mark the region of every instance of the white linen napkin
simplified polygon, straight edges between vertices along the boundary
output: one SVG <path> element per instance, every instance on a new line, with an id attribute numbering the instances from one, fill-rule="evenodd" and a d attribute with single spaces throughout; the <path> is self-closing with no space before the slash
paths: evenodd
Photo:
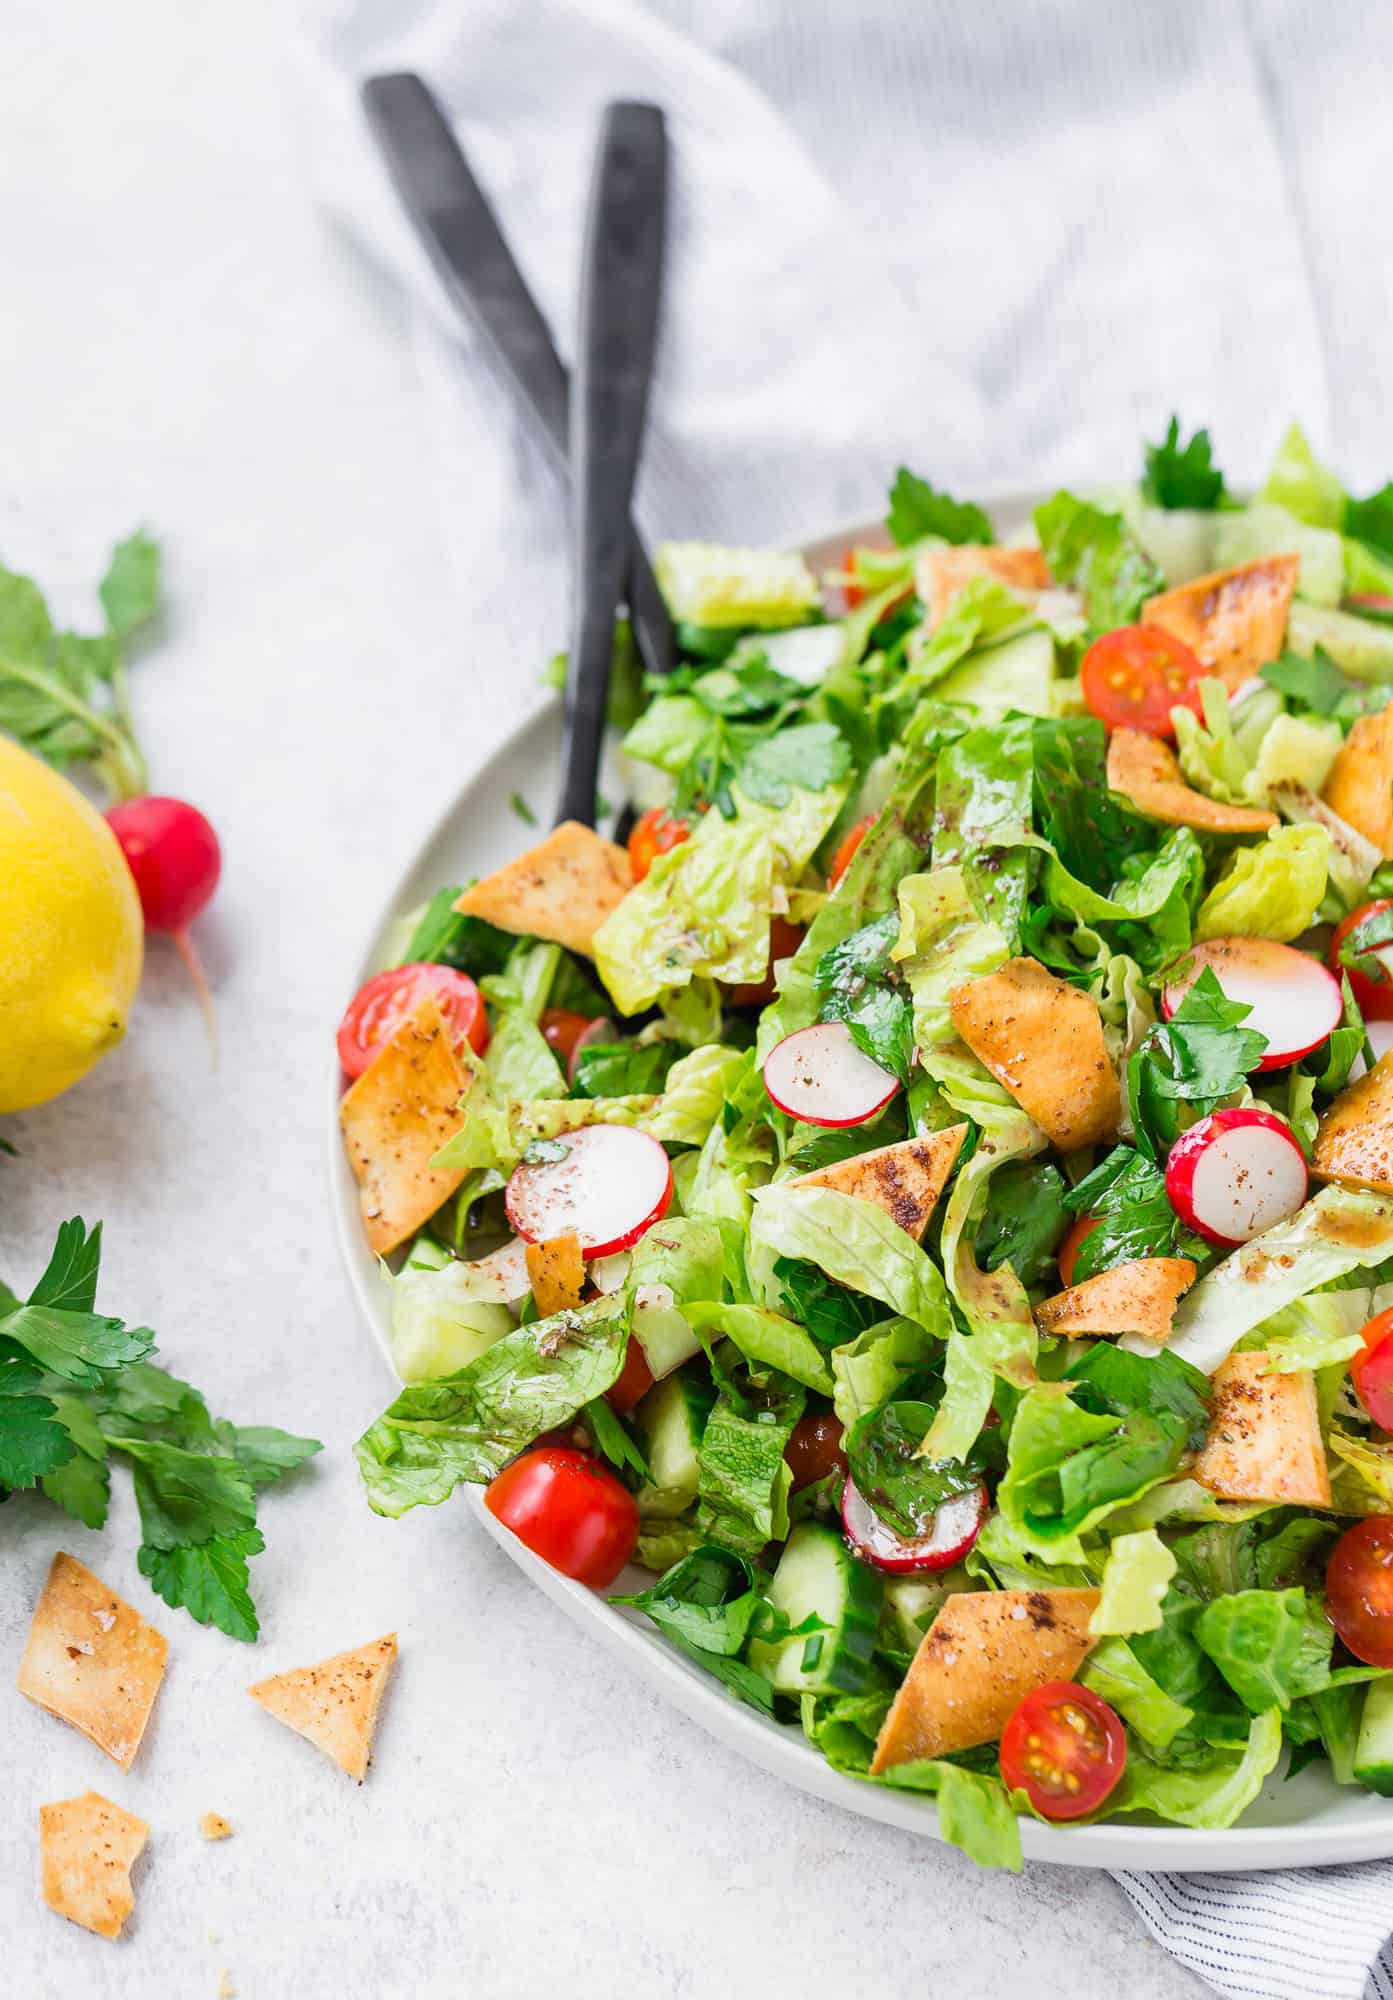
<path id="1" fill-rule="evenodd" d="M 1259 472 L 1288 416 L 1298 416 L 1353 482 L 1379 483 L 1393 468 L 1381 357 L 1393 311 L 1393 128 L 1379 100 L 1393 53 L 1393 10 L 1186 0 L 1146 9 L 1070 0 L 1035 9 L 1001 0 L 469 0 L 320 0 L 310 16 L 306 69 L 312 165 L 333 216 L 402 287 L 435 436 L 443 541 L 456 565 L 460 625 L 517 668 L 550 655 L 565 628 L 564 535 L 556 482 L 440 295 L 382 174 L 357 108 L 356 80 L 379 69 L 418 68 L 445 102 L 565 354 L 591 149 L 601 104 L 615 96 L 651 98 L 668 111 L 674 161 L 667 314 L 638 506 L 648 534 L 750 541 L 808 537 L 842 521 L 876 517 L 900 459 L 955 491 L 1129 475 L 1172 411 L 1213 428 L 1220 459 L 1236 483 Z M 1150 1932 L 1222 1994 L 1393 1999 L 1393 1962 L 1378 1955 L 1393 1922 L 1393 1864 L 1274 1874 L 1117 1876 Z"/>

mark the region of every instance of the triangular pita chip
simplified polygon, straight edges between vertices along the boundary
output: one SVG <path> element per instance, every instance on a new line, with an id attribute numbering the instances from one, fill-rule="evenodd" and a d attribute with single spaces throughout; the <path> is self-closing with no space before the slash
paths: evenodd
<path id="1" fill-rule="evenodd" d="M 434 998 L 427 998 L 400 1026 L 346 1093 L 340 1105 L 340 1123 L 349 1160 L 360 1187 L 360 1205 L 369 1246 L 376 1255 L 385 1255 L 411 1236 L 460 1185 L 466 1171 L 431 1167 L 431 1158 L 464 1123 L 458 1101 L 472 1084 L 472 1074 L 464 1070 Z"/>
<path id="2" fill-rule="evenodd" d="M 627 851 L 577 821 L 565 821 L 537 846 L 463 892 L 454 906 L 457 911 L 477 916 L 505 930 L 560 943 L 573 951 L 592 957 L 594 933 L 634 885 Z"/>
<path id="3" fill-rule="evenodd" d="M 1125 727 L 1113 730 L 1108 743 L 1106 774 L 1109 789 L 1128 798 L 1140 813 L 1163 824 L 1188 827 L 1208 832 L 1240 835 L 1262 833 L 1278 826 L 1277 815 L 1264 809 L 1229 805 L 1212 799 L 1186 785 L 1174 753 L 1156 737 Z"/>
<path id="4" fill-rule="evenodd" d="M 959 1124 L 931 1134 L 881 1147 L 799 1176 L 794 1185 L 825 1187 L 875 1203 L 916 1240 L 922 1237 L 966 1135 L 966 1124 Z"/>
<path id="5" fill-rule="evenodd" d="M 1058 1590 L 961 1592 L 947 1598 L 921 1643 L 881 1729 L 871 1769 L 873 1775 L 900 1763 L 939 1756 L 996 1740 L 1019 1700 L 1034 1687 L 1073 1679 L 1092 1642 L 1088 1624 L 1101 1595 L 1096 1589 L 1070 1588 Z"/>
<path id="6" fill-rule="evenodd" d="M 128 1770 L 136 1754 L 164 1676 L 168 1645 L 166 1638 L 71 1555 L 57 1553 L 33 1617 L 18 1677 L 19 1691 L 81 1731 L 120 1766 Z"/>
<path id="7" fill-rule="evenodd" d="M 950 1016 L 956 1032 L 1060 1149 L 1065 1151 L 1111 1139 L 1118 1131 L 1122 1097 L 1095 1001 L 1031 958 L 1017 957 L 987 976 L 954 988 L 949 995 Z"/>
<path id="8" fill-rule="evenodd" d="M 1346 1085 L 1320 1117 L 1311 1168 L 1315 1178 L 1384 1193 L 1393 1193 L 1393 1049 L 1388 1049 L 1370 1070 Z M 1325 1218 L 1325 1234 L 1333 1239 L 1339 1229 L 1351 1243 L 1350 1224 L 1331 1215 Z"/>
<path id="9" fill-rule="evenodd" d="M 1142 608 L 1142 622 L 1160 627 L 1182 641 L 1232 692 L 1283 652 L 1288 614 L 1300 567 L 1300 557 L 1294 553 L 1266 557 L 1199 577 L 1149 600 Z"/>
<path id="10" fill-rule="evenodd" d="M 83 1795 L 39 1807 L 43 1901 L 56 1913 L 105 1938 L 116 1940 L 135 1903 L 129 1872 L 148 1840 L 149 1824 L 91 1790 Z"/>
<path id="11" fill-rule="evenodd" d="M 1376 714 L 1357 718 L 1336 757 L 1323 789 L 1322 799 L 1333 812 L 1372 842 L 1384 858 L 1393 857 L 1393 702 Z"/>
<path id="12" fill-rule="evenodd" d="M 1273 1357 L 1262 1349 L 1231 1353 L 1213 1375 L 1208 1435 L 1193 1468 L 1192 1477 L 1221 1500 L 1329 1508 L 1332 1497 L 1314 1377 L 1310 1370 L 1269 1373 Z"/>
<path id="13" fill-rule="evenodd" d="M 1060 1336 L 1110 1336 L 1131 1333 L 1161 1344 L 1170 1338 L 1175 1307 L 1180 1297 L 1194 1283 L 1198 1269 L 1190 1259 L 1164 1257 L 1128 1260 L 1042 1301 L 1035 1309 L 1036 1324 L 1042 1332 Z"/>
<path id="14" fill-rule="evenodd" d="M 918 559 L 915 570 L 915 587 L 926 608 L 928 627 L 935 627 L 967 584 L 978 576 L 990 577 L 1015 591 L 1033 594 L 1050 588 L 1051 577 L 1044 555 L 1038 547 L 1005 547 L 994 545 L 963 544 L 958 546 L 926 550 Z"/>
<path id="15" fill-rule="evenodd" d="M 293 1669 L 253 1685 L 247 1691 L 275 1718 L 295 1730 L 361 1782 L 365 1775 L 379 1708 L 398 1647 L 394 1632 L 354 1650 L 335 1655 L 313 1666 Z"/>

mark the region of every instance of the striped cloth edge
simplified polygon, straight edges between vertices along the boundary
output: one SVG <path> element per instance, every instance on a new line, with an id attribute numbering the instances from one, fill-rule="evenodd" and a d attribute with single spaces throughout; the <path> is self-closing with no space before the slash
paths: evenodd
<path id="1" fill-rule="evenodd" d="M 1393 2000 L 1393 1955 L 1387 1944 L 1393 1928 L 1393 1861 L 1349 1867 L 1224 1874 L 1112 1872 L 1152 1938 L 1216 1991 L 1237 2000 Z"/>

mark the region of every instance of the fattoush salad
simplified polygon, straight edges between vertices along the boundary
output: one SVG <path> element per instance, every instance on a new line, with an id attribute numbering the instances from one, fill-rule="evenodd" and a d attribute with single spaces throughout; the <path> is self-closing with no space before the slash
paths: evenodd
<path id="1" fill-rule="evenodd" d="M 1171 425 L 1132 486 L 1088 498 L 1060 491 L 1004 546 L 987 511 L 900 470 L 885 530 L 820 578 L 797 555 L 678 543 L 657 558 L 682 649 L 674 674 L 634 689 L 618 654 L 612 698 L 638 818 L 625 845 L 568 821 L 483 881 L 442 887 L 352 1003 L 340 1029 L 343 1137 L 389 1298 L 400 1393 L 356 1447 L 370 1506 L 391 1517 L 478 1483 L 490 1511 L 543 1559 L 647 1619 L 691 1662 L 857 1779 L 936 1794 L 942 1833 L 985 1864 L 1017 1865 L 1021 1814 L 1061 1823 L 1132 1813 L 1204 1829 L 1230 1826 L 1269 1782 L 1321 1759 L 1336 1783 L 1393 1793 L 1393 1052 L 1393 796 L 1393 487 L 1352 499 L 1293 429 L 1255 500 L 1230 493 L 1206 435 Z"/>

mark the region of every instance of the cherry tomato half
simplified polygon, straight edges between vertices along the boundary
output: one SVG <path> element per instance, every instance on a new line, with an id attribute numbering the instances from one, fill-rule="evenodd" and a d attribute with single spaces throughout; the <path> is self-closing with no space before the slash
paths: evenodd
<path id="1" fill-rule="evenodd" d="M 1393 1431 L 1393 1309 L 1387 1309 L 1373 1317 L 1361 1330 L 1364 1351 L 1351 1359 L 1350 1373 L 1357 1394 L 1374 1423 L 1384 1431 Z"/>
<path id="2" fill-rule="evenodd" d="M 726 989 L 730 1004 L 737 1006 L 763 1006 L 775 997 L 774 962 L 792 956 L 803 941 L 803 930 L 779 915 L 771 918 L 770 933 L 771 947 L 769 965 L 763 980 L 757 983 L 740 984 Z"/>
<path id="3" fill-rule="evenodd" d="M 484 1491 L 485 1506 L 529 1548 L 560 1572 L 597 1590 L 609 1587 L 632 1555 L 639 1539 L 639 1514 L 635 1498 L 616 1477 L 584 1452 L 550 1445 L 529 1449 L 498 1474 Z"/>
<path id="4" fill-rule="evenodd" d="M 622 1415 L 632 1410 L 653 1385 L 654 1379 L 641 1343 L 631 1333 L 627 1346 L 624 1363 L 619 1376 L 605 1394 L 605 1399 L 616 1412 Z"/>
<path id="5" fill-rule="evenodd" d="M 1087 709 L 1110 729 L 1127 726 L 1168 740 L 1174 737 L 1169 710 L 1180 705 L 1201 713 L 1197 687 L 1206 670 L 1196 656 L 1184 643 L 1159 627 L 1142 624 L 1126 627 L 1102 635 L 1085 652 L 1080 669 L 1081 689 Z"/>
<path id="6" fill-rule="evenodd" d="M 350 1078 L 359 1077 L 400 1024 L 428 996 L 434 998 L 457 1043 L 467 1039 L 477 1055 L 487 1047 L 489 1031 L 483 1000 L 473 978 L 452 968 L 428 963 L 413 963 L 387 969 L 366 982 L 346 1009 L 336 1036 L 341 1067 Z"/>
<path id="7" fill-rule="evenodd" d="M 1393 899 L 1379 899 L 1359 907 L 1343 919 L 1334 931 L 1328 951 L 1328 964 L 1337 981 L 1343 972 L 1347 972 L 1355 999 L 1365 1019 L 1393 1020 L 1393 964 L 1390 964 L 1390 973 L 1381 980 L 1355 967 L 1342 966 L 1339 961 L 1340 950 L 1351 931 L 1371 917 L 1393 910 Z M 1383 951 L 1388 951 L 1393 962 L 1393 947 L 1376 947 L 1381 963 Z"/>
<path id="8" fill-rule="evenodd" d="M 1007 1722 L 1000 1740 L 1001 1773 L 1009 1788 L 1024 1790 L 1035 1810 L 1050 1821 L 1074 1820 L 1095 1811 L 1116 1787 L 1126 1765 L 1126 1740 L 1122 1722 L 1109 1704 L 1090 1690 L 1075 1683 L 1057 1682 L 1034 1689 L 1022 1699 Z"/>
<path id="9" fill-rule="evenodd" d="M 847 1463 L 842 1444 L 844 1427 L 839 1419 L 830 1412 L 806 1414 L 795 1426 L 785 1448 L 784 1457 L 792 1472 L 792 1490 L 796 1492 L 835 1471 L 846 1475 Z"/>
<path id="10" fill-rule="evenodd" d="M 845 873 L 870 828 L 875 822 L 876 815 L 869 813 L 850 829 L 838 847 L 832 861 L 828 877 L 829 888 L 835 888 Z"/>
<path id="11" fill-rule="evenodd" d="M 1084 1240 L 1099 1224 L 1100 1218 L 1082 1214 L 1074 1221 L 1059 1246 L 1057 1253 L 1057 1261 L 1062 1283 L 1067 1289 L 1075 1283 L 1075 1267 L 1080 1248 Z"/>
<path id="12" fill-rule="evenodd" d="M 627 849 L 635 882 L 643 881 L 656 858 L 684 842 L 690 837 L 690 825 L 686 819 L 670 817 L 665 807 L 655 807 L 640 816 L 629 835 Z"/>
<path id="13" fill-rule="evenodd" d="M 1347 1649 L 1366 1664 L 1393 1668 L 1393 1518 L 1369 1516 L 1348 1529 L 1335 1544 L 1328 1561 L 1326 1573 L 1326 1609 L 1332 1623 Z"/>
<path id="14" fill-rule="evenodd" d="M 545 1041 L 557 1056 L 563 1067 L 568 1066 L 580 1038 L 591 1026 L 590 1018 L 572 1010 L 561 1008 L 548 1008 L 542 1012 L 538 1025 Z"/>

